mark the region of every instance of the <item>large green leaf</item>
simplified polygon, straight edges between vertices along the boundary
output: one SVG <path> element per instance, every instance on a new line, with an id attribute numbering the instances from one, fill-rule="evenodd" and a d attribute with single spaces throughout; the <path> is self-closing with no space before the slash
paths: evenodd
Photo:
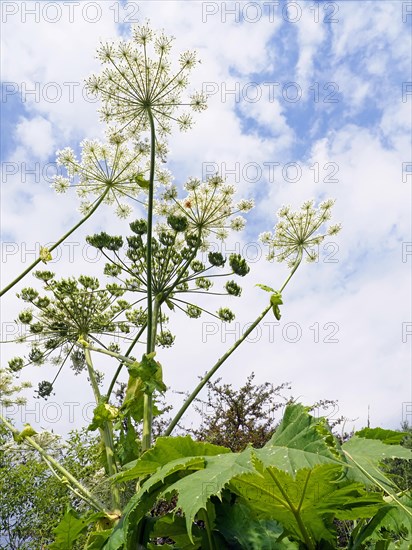
<path id="1" fill-rule="evenodd" d="M 49 547 L 50 550 L 67 550 L 72 548 L 73 544 L 87 529 L 89 525 L 106 516 L 102 513 L 97 513 L 82 517 L 70 508 L 65 514 L 60 522 L 54 531 L 55 535 L 55 540 Z"/>
<path id="2" fill-rule="evenodd" d="M 104 546 L 110 536 L 112 532 L 112 528 L 107 530 L 99 531 L 95 531 L 91 532 L 86 543 L 85 550 L 101 550 Z"/>
<path id="3" fill-rule="evenodd" d="M 146 513 L 150 510 L 147 503 L 153 504 L 158 497 L 167 499 L 177 492 L 179 496 L 178 506 L 184 510 L 186 528 L 192 543 L 192 525 L 197 513 L 202 509 L 206 509 L 208 501 L 212 495 L 219 495 L 221 491 L 234 475 L 254 470 L 250 459 L 251 449 L 239 454 L 232 453 L 227 449 L 207 444 L 198 444 L 185 437 L 183 441 L 183 446 L 176 445 L 175 438 L 161 438 L 168 440 L 173 451 L 178 454 L 185 452 L 200 452 L 201 447 L 206 451 L 216 453 L 211 455 L 179 457 L 160 466 L 142 486 L 140 490 L 129 502 L 124 511 L 122 519 L 116 528 L 110 541 L 116 536 L 124 544 L 129 544 L 132 534 L 137 530 Z M 154 448 L 145 455 L 152 453 L 152 458 L 156 457 L 160 462 L 154 460 L 154 464 L 158 465 L 166 461 L 167 442 L 158 440 Z M 142 471 L 139 467 L 143 464 L 147 472 L 149 464 L 153 466 L 153 462 L 143 457 L 137 461 L 133 469 L 135 474 Z M 116 550 L 122 546 L 107 546 L 107 550 Z M 156 448 L 160 442 L 160 448 L 157 454 Z M 216 454 L 218 450 L 223 450 L 222 454 Z"/>
<path id="4" fill-rule="evenodd" d="M 117 476 L 115 480 L 124 481 L 151 475 L 142 485 L 140 490 L 129 502 L 120 521 L 109 540 L 106 550 L 131 549 L 140 544 L 146 515 L 157 498 L 169 498 L 178 494 L 178 506 L 184 514 L 186 529 L 192 544 L 193 540 L 192 530 L 194 521 L 211 512 L 211 497 L 222 498 L 222 492 L 227 488 L 240 496 L 259 520 L 274 520 L 282 524 L 294 538 L 313 547 L 314 541 L 331 546 L 335 543 L 332 518 L 347 519 L 371 518 L 383 503 L 381 495 L 365 492 L 364 484 L 373 485 L 376 479 L 390 487 L 390 482 L 377 467 L 383 458 L 408 457 L 409 451 L 397 445 L 387 445 L 378 440 L 354 437 L 342 447 L 331 432 L 325 419 L 312 417 L 306 408 L 296 403 L 287 407 L 282 421 L 272 438 L 262 449 L 255 450 L 249 447 L 240 453 L 232 453 L 226 448 L 193 441 L 189 437 L 159 438 L 154 447 Z M 255 496 L 246 494 L 253 489 Z"/>
<path id="5" fill-rule="evenodd" d="M 248 472 L 253 472 L 254 468 L 251 459 L 252 448 L 249 448 L 241 453 L 235 453 L 223 454 L 215 456 L 204 457 L 205 464 L 204 469 L 196 471 L 168 486 L 166 490 L 161 494 L 165 499 L 176 493 L 178 494 L 178 504 L 185 516 L 187 529 L 190 536 L 192 524 L 196 516 L 201 509 L 206 509 L 207 502 L 213 496 L 219 496 L 223 490 L 233 477 Z"/>
<path id="6" fill-rule="evenodd" d="M 259 460 L 254 459 L 256 471 L 233 478 L 229 485 L 229 489 L 241 497 L 243 502 L 252 508 L 259 518 L 274 519 L 282 524 L 288 533 L 314 549 L 316 543 L 326 541 L 332 544 L 336 541 L 333 526 L 333 519 L 356 519 L 372 516 L 383 502 L 380 494 L 367 493 L 361 484 L 342 482 L 342 467 L 332 464 L 323 464 L 299 470 L 293 475 L 274 467 L 266 468 Z"/>
<path id="7" fill-rule="evenodd" d="M 400 535 L 411 542 L 412 536 L 412 497 L 405 495 L 399 498 L 394 504 L 389 504 L 380 508 L 374 516 L 357 534 L 356 538 L 350 546 L 351 550 L 361 550 L 366 541 L 378 541 L 383 539 L 388 532 L 399 536 Z"/>
<path id="8" fill-rule="evenodd" d="M 181 550 L 195 550 L 199 548 L 202 534 L 200 531 L 199 527 L 194 526 L 194 543 L 191 542 L 187 533 L 186 523 L 183 517 L 171 514 L 167 514 L 155 522 L 151 537 L 167 537 L 173 540 L 176 544 L 175 548 L 177 547 Z"/>
<path id="9" fill-rule="evenodd" d="M 141 533 L 141 528 L 144 524 L 144 519 L 153 507 L 158 496 L 159 490 L 149 494 L 141 490 L 131 498 L 123 511 L 122 517 L 119 522 L 115 527 L 110 537 L 102 548 L 102 550 L 134 550 L 139 547 L 140 542 L 139 537 Z"/>
<path id="10" fill-rule="evenodd" d="M 396 488 L 393 482 L 382 472 L 379 466 L 384 459 L 392 459 L 396 458 L 403 459 L 412 459 L 412 450 L 398 445 L 388 445 L 379 440 L 362 438 L 355 435 L 341 446 L 348 463 L 353 467 L 348 472 L 348 476 L 352 479 L 360 481 L 369 486 L 379 486 L 391 495 Z"/>
<path id="11" fill-rule="evenodd" d="M 126 481 L 138 478 L 142 476 L 154 473 L 161 467 L 177 459 L 206 456 L 211 456 L 231 452 L 229 449 L 208 443 L 194 441 L 188 436 L 180 436 L 178 437 L 159 437 L 154 447 L 146 452 L 137 460 L 126 465 L 126 470 L 118 474 L 114 479 L 121 481 Z"/>
<path id="12" fill-rule="evenodd" d="M 325 418 L 321 417 L 317 418 L 310 415 L 307 408 L 300 404 L 293 404 L 286 407 L 284 415 L 282 420 L 271 439 L 265 446 L 266 448 L 277 447 L 283 447 L 288 454 L 292 457 L 300 456 L 299 463 L 299 467 L 305 467 L 317 464 L 324 459 L 339 461 L 342 457 L 342 453 L 338 441 L 332 434 Z M 294 449 L 300 451 L 305 451 L 302 455 L 298 453 L 292 454 Z"/>
<path id="13" fill-rule="evenodd" d="M 263 519 L 257 519 L 249 506 L 236 502 L 232 504 L 225 502 L 217 506 L 216 529 L 224 536 L 231 550 L 248 550 L 252 548 L 258 548 L 261 550 L 298 550 L 298 545 L 286 539 L 281 540 L 284 529 L 280 524 L 273 520 Z"/>
<path id="14" fill-rule="evenodd" d="M 393 445 L 399 445 L 402 441 L 408 434 L 407 432 L 402 432 L 380 428 L 365 428 L 355 433 L 356 436 L 368 439 L 377 439 L 381 441 L 386 444 Z"/>
<path id="15" fill-rule="evenodd" d="M 219 453 L 233 455 L 228 449 L 206 443 L 194 442 L 189 436 L 174 438 L 170 437 L 158 438 L 155 447 L 148 451 L 139 459 L 135 462 L 132 468 L 123 473 L 127 476 L 121 478 L 122 481 L 132 479 L 153 472 L 149 479 L 143 484 L 139 492 L 131 498 L 123 513 L 123 517 L 115 529 L 104 550 L 117 550 L 124 547 L 126 549 L 132 548 L 135 541 L 140 545 L 139 535 L 145 516 L 151 509 L 165 485 L 172 485 L 182 477 L 205 467 L 205 461 L 208 452 L 212 455 Z M 177 458 L 171 460 L 172 456 Z"/>

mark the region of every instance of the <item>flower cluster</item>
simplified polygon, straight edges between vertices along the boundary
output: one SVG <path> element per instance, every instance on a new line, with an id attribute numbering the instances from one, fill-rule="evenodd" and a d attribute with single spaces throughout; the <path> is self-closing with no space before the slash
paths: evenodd
<path id="1" fill-rule="evenodd" d="M 66 148 L 57 152 L 57 163 L 66 169 L 67 177 L 55 176 L 52 186 L 57 192 L 62 193 L 71 187 L 76 188 L 78 195 L 82 200 L 81 210 L 85 215 L 93 205 L 93 201 L 103 196 L 106 204 L 116 204 L 116 214 L 122 218 L 127 217 L 131 212 L 131 205 L 123 203 L 123 199 L 131 199 L 140 201 L 136 198 L 147 189 L 146 181 L 143 176 L 148 170 L 147 160 L 148 148 L 147 143 L 139 143 L 134 153 L 129 149 L 123 139 L 119 136 L 112 136 L 108 144 L 104 144 L 97 140 L 84 140 L 81 144 L 81 160 L 77 159 L 74 151 L 70 148 Z M 163 183 L 169 181 L 166 172 L 159 171 L 158 176 Z"/>
<path id="2" fill-rule="evenodd" d="M 231 254 L 227 260 L 220 252 L 209 252 L 206 264 L 197 257 L 204 244 L 201 239 L 189 230 L 189 220 L 187 216 L 172 214 L 167 218 L 167 225 L 160 224 L 156 229 L 157 237 L 152 237 L 152 256 L 153 260 L 152 279 L 152 292 L 158 301 L 172 310 L 176 308 L 182 310 L 191 318 L 198 318 L 204 310 L 200 307 L 181 298 L 181 294 L 208 294 L 216 277 L 237 275 L 243 278 L 250 270 L 244 258 L 237 254 Z M 127 238 L 126 259 L 121 256 L 120 251 L 123 246 L 123 238 L 102 233 L 87 237 L 87 243 L 99 249 L 109 262 L 105 267 L 105 274 L 116 279 L 116 283 L 108 286 L 114 293 L 116 288 L 121 292 L 130 291 L 143 293 L 142 301 L 146 299 L 147 285 L 146 257 L 147 253 L 147 222 L 142 219 L 129 224 L 133 234 Z M 213 294 L 223 295 L 240 296 L 242 288 L 233 280 L 227 280 L 223 292 L 212 291 Z M 226 308 L 221 308 L 215 316 L 225 321 L 231 321 L 235 316 Z M 173 343 L 170 334 L 163 334 L 160 340 L 165 347 L 169 341 Z M 225 273 L 216 273 L 225 267 L 227 262 L 229 267 Z"/>
<path id="3" fill-rule="evenodd" d="M 15 377 L 13 374 L 12 369 L 0 369 L 0 407 L 8 407 L 14 405 L 24 405 L 26 402 L 26 398 L 22 396 L 18 395 L 22 390 L 32 387 L 30 382 L 24 382 L 20 384 L 15 384 Z"/>
<path id="4" fill-rule="evenodd" d="M 171 122 L 176 121 L 182 130 L 190 128 L 192 124 L 191 116 L 187 112 L 177 113 L 179 106 L 186 106 L 195 111 L 203 111 L 206 107 L 206 97 L 200 93 L 194 93 L 186 100 L 182 100 L 182 94 L 188 85 L 188 74 L 198 62 L 196 52 L 188 51 L 181 54 L 179 60 L 179 67 L 172 69 L 169 55 L 172 47 L 173 37 L 169 37 L 162 33 L 156 33 L 147 24 L 134 27 L 131 40 L 118 43 L 102 43 L 97 53 L 97 57 L 105 67 L 101 74 L 92 76 L 86 81 L 89 92 L 101 98 L 102 102 L 101 116 L 105 122 L 114 123 L 129 136 L 137 137 L 150 128 L 151 116 L 155 122 L 159 135 L 164 136 L 171 132 Z"/>
<path id="5" fill-rule="evenodd" d="M 215 175 L 202 182 L 198 179 L 191 178 L 185 183 L 185 188 L 188 193 L 184 199 L 179 200 L 176 186 L 169 187 L 163 195 L 163 202 L 156 205 L 156 210 L 159 215 L 176 216 L 184 217 L 187 221 L 187 230 L 198 236 L 203 240 L 213 233 L 218 240 L 224 240 L 228 235 L 229 230 L 240 231 L 245 227 L 245 219 L 238 213 L 246 213 L 254 207 L 253 199 L 243 199 L 236 203 L 234 201 L 235 187 L 226 183 L 220 176 Z M 206 241 L 202 246 L 207 249 L 208 245 Z"/>
<path id="6" fill-rule="evenodd" d="M 72 278 L 55 280 L 52 271 L 37 271 L 34 275 L 43 282 L 47 293 L 42 296 L 34 288 L 24 288 L 17 296 L 30 305 L 18 315 L 18 321 L 27 327 L 26 333 L 17 340 L 28 342 L 32 347 L 25 361 L 22 357 L 15 357 L 9 361 L 9 369 L 14 372 L 19 372 L 26 364 L 42 365 L 46 360 L 62 367 L 70 357 L 73 369 L 77 375 L 85 368 L 85 356 L 83 350 L 77 346 L 79 342 L 88 339 L 100 343 L 99 339 L 103 336 L 112 337 L 117 334 L 130 332 L 130 324 L 118 317 L 131 307 L 126 301 L 118 298 L 119 292 L 113 293 L 101 287 L 96 277 L 81 276 L 77 279 Z M 38 395 L 44 397 L 51 394 L 54 382 L 43 381 L 39 386 Z"/>
<path id="7" fill-rule="evenodd" d="M 275 227 L 274 235 L 270 232 L 262 233 L 259 237 L 262 243 L 270 246 L 267 260 L 287 261 L 289 267 L 294 267 L 306 252 L 308 262 L 315 262 L 318 256 L 314 248 L 322 242 L 328 234 L 329 236 L 337 234 L 341 228 L 340 224 L 331 225 L 325 232 L 319 232 L 321 226 L 331 218 L 331 210 L 335 200 L 330 199 L 320 203 L 319 208 L 314 208 L 314 200 L 306 201 L 298 211 L 292 211 L 289 206 L 284 206 L 278 211 L 277 215 L 280 220 Z"/>

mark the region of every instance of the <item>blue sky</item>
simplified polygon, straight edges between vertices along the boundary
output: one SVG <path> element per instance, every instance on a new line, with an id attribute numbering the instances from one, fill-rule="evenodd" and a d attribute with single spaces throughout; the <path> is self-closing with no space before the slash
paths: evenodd
<path id="1" fill-rule="evenodd" d="M 240 356 L 233 356 L 221 372 L 225 381 L 239 385 L 253 369 L 258 382 L 292 382 L 292 393 L 307 404 L 322 398 L 339 399 L 340 413 L 353 420 L 346 428 L 364 426 L 369 404 L 373 423 L 398 428 L 412 402 L 411 337 L 405 336 L 411 322 L 410 280 L 412 257 L 404 254 L 411 239 L 411 177 L 401 171 L 410 158 L 412 95 L 402 95 L 403 84 L 411 81 L 411 15 L 407 2 L 266 2 L 260 13 L 255 2 L 86 2 L 71 13 L 62 2 L 60 15 L 42 1 L 35 16 L 25 12 L 33 3 L 2 2 L 2 207 L 2 280 L 8 282 L 37 243 L 49 242 L 61 235 L 77 218 L 75 196 L 56 196 L 49 186 L 56 150 L 68 146 L 75 148 L 84 137 L 104 137 L 94 104 L 82 95 L 83 79 L 99 68 L 93 54 L 100 39 L 115 39 L 131 31 L 126 18 L 150 19 L 153 26 L 177 37 L 174 50 L 197 49 L 203 61 L 193 76 L 193 88 L 211 90 L 208 111 L 197 116 L 195 128 L 186 134 L 173 134 L 169 166 L 178 183 L 205 170 L 205 163 L 216 163 L 239 188 L 239 193 L 257 199 L 243 237 L 228 245 L 245 251 L 261 231 L 273 228 L 276 210 L 285 202 L 297 207 L 308 198 L 336 197 L 334 219 L 344 227 L 317 264 L 304 266 L 294 279 L 285 298 L 283 324 L 275 327 L 276 343 L 270 341 L 265 326 L 258 342 L 246 344 Z M 176 331 L 182 335 L 169 355 L 163 353 L 167 384 L 186 392 L 227 347 L 221 329 L 205 343 L 201 357 L 195 344 L 185 356 L 187 374 L 183 378 L 177 367 L 186 348 L 184 333 L 191 343 L 202 339 L 206 325 L 178 318 Z M 103 209 L 73 240 L 74 260 L 66 247 L 52 268 L 61 275 L 98 271 L 98 265 L 84 260 L 84 236 L 102 228 L 117 233 L 127 229 L 127 223 L 116 220 L 109 209 Z M 263 257 L 254 263 L 241 301 L 235 307 L 240 329 L 263 309 L 266 297 L 254 287 L 254 283 L 280 284 L 286 272 L 281 266 L 266 263 Z M 68 371 L 56 387 L 55 402 L 64 403 L 73 388 L 83 404 L 90 399 L 86 383 L 81 387 Z M 13 320 L 21 307 L 12 294 L 2 304 L 2 318 Z M 287 340 L 287 323 L 297 323 L 303 333 L 296 344 Z M 23 374 L 36 382 L 52 375 L 52 368 Z M 338 343 L 327 343 L 327 322 L 338 326 Z M 4 358 L 18 353 L 12 343 L 4 350 Z M 314 342 L 315 323 L 320 327 L 320 342 Z M 263 176 L 256 182 L 253 176 L 256 165 Z M 7 324 L 2 331 L 12 333 L 14 328 Z M 294 181 L 294 165 L 301 178 Z M 181 398 L 170 393 L 172 403 Z M 39 97 L 26 93 L 34 88 Z"/>

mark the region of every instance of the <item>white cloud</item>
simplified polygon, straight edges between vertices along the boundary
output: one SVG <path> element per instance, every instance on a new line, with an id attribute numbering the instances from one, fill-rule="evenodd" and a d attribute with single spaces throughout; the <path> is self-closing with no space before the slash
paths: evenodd
<path id="1" fill-rule="evenodd" d="M 285 291 L 280 325 L 268 316 L 259 341 L 249 343 L 235 353 L 221 370 L 224 380 L 239 386 L 254 369 L 257 382 L 292 382 L 292 393 L 308 404 L 322 398 L 339 398 L 340 413 L 357 420 L 358 429 L 366 423 L 367 405 L 371 406 L 372 422 L 396 428 L 401 420 L 402 401 L 410 402 L 410 346 L 401 339 L 401 324 L 410 318 L 408 287 L 409 262 L 402 262 L 402 241 L 410 241 L 410 187 L 402 181 L 402 163 L 410 159 L 408 132 L 410 105 L 381 92 L 376 105 L 382 112 L 379 122 L 371 125 L 327 118 L 325 134 L 313 144 L 288 117 L 286 105 L 263 96 L 260 102 L 236 101 L 236 96 L 224 93 L 224 88 L 242 86 L 268 73 L 276 76 L 279 33 L 284 22 L 279 10 L 273 23 L 266 18 L 253 23 L 236 23 L 232 15 L 223 23 L 222 11 L 205 19 L 204 2 L 141 2 L 138 13 L 140 20 L 149 15 L 153 25 L 177 36 L 175 50 L 199 48 L 202 63 L 193 74 L 193 88 L 198 89 L 206 82 L 215 84 L 207 112 L 196 115 L 196 128 L 185 134 L 173 134 L 170 160 L 179 185 L 188 175 L 200 175 L 203 162 L 216 162 L 239 187 L 240 194 L 258 196 L 258 208 L 249 215 L 248 237 L 255 242 L 258 232 L 275 224 L 274 213 L 283 202 L 297 207 L 310 196 L 336 196 L 334 219 L 343 223 L 343 232 L 335 239 L 340 249 L 326 249 L 319 264 L 302 266 Z M 115 23 L 112 3 L 101 2 L 102 18 L 96 25 L 77 15 L 71 24 L 67 17 L 56 23 L 11 17 L 4 28 L 5 60 L 3 64 L 3 80 L 34 87 L 40 99 L 28 95 L 23 118 L 16 129 L 17 145 L 7 160 L 18 164 L 46 159 L 51 151 L 103 133 L 94 104 L 86 101 L 79 92 L 84 77 L 99 67 L 93 57 L 99 38 L 114 38 L 125 31 Z M 304 17 L 296 25 L 296 44 L 289 45 L 291 66 L 301 84 L 314 76 L 317 56 L 331 57 L 323 81 L 337 81 L 344 93 L 346 113 L 359 115 L 375 92 L 379 77 L 385 79 L 382 90 L 396 88 L 390 72 L 391 66 L 405 67 L 408 56 L 402 23 L 400 3 L 367 3 L 339 2 L 338 24 L 312 23 L 313 12 L 306 8 Z M 54 196 L 43 173 L 38 181 L 20 168 L 19 173 L 2 178 L 2 227 L 10 242 L 3 243 L 2 281 L 7 282 L 34 258 L 33 245 L 55 240 L 79 219 L 73 195 Z M 252 263 L 252 273 L 244 280 L 244 297 L 234 304 L 240 325 L 230 325 L 205 339 L 206 319 L 189 323 L 187 317 L 177 316 L 175 349 L 158 351 L 168 385 L 183 391 L 190 390 L 204 371 L 234 342 L 235 334 L 265 307 L 268 295 L 253 286 L 257 282 L 279 287 L 288 273 L 283 266 L 262 261 Z M 61 276 L 100 272 L 84 246 L 84 237 L 92 232 L 127 233 L 127 223 L 118 221 L 106 206 L 72 237 L 51 267 Z M 92 398 L 84 378 L 74 378 L 69 370 L 58 380 L 55 402 L 86 402 Z M 11 291 L 2 304 L 2 318 L 13 320 L 21 307 Z M 303 174 L 295 183 L 282 179 L 282 167 L 290 161 L 298 162 Z M 29 371 L 35 383 L 53 376 L 53 367 Z M 44 96 L 56 81 L 65 94 L 57 103 Z M 245 168 L 254 163 L 263 169 L 262 181 L 255 182 Z M 349 56 L 365 61 L 369 74 L 356 73 Z M 270 181 L 265 163 L 278 162 L 275 181 Z M 336 322 L 338 343 L 325 342 L 333 327 Z M 296 143 L 306 144 L 306 152 L 298 157 L 293 153 Z M 75 101 L 71 104 L 66 83 L 80 83 L 74 87 Z M 292 343 L 294 322 L 302 332 L 300 341 Z M 253 131 L 243 126 L 245 116 L 258 123 Z M 4 361 L 18 353 L 11 345 L 4 350 Z M 245 238 L 227 245 L 248 250 Z M 113 363 L 103 360 L 102 370 L 113 371 Z M 2 328 L 11 335 L 15 327 L 12 322 Z M 16 290 L 33 282 L 30 275 Z M 171 398 L 176 405 L 181 404 L 181 394 Z M 119 3 L 119 16 L 127 15 Z M 45 421 L 40 425 L 61 429 Z M 73 428 L 66 416 L 65 429 Z M 333 173 L 337 183 L 326 179 Z"/>
<path id="2" fill-rule="evenodd" d="M 35 157 L 40 160 L 46 159 L 54 152 L 54 146 L 53 129 L 51 123 L 43 117 L 37 116 L 29 120 L 27 119 L 22 119 L 18 124 L 16 128 L 16 137 L 25 148 Z"/>
<path id="3" fill-rule="evenodd" d="M 327 33 L 327 27 L 320 22 L 326 16 L 321 13 L 317 16 L 316 9 L 319 5 L 312 5 L 306 4 L 302 10 L 302 17 L 297 26 L 299 50 L 299 56 L 296 67 L 296 77 L 302 88 L 306 88 L 312 77 L 313 79 L 314 65 L 314 61 L 324 40 L 326 39 Z"/>
<path id="4" fill-rule="evenodd" d="M 118 36 L 118 29 L 114 22 L 114 13 L 108 2 L 93 3 L 100 6 L 100 11 L 92 9 L 91 3 L 86 6 L 79 4 L 74 5 L 69 10 L 69 3 L 62 3 L 60 13 L 47 8 L 48 4 L 39 2 L 32 6 L 35 13 L 31 16 L 24 11 L 28 4 L 21 4 L 16 14 L 8 16 L 7 23 L 3 28 L 3 36 L 4 60 L 2 66 L 2 80 L 15 84 L 27 109 L 46 117 L 55 127 L 62 139 L 69 139 L 76 135 L 82 138 L 86 132 L 93 136 L 101 131 L 97 123 L 96 104 L 87 95 L 84 90 L 84 79 L 99 66 L 94 58 L 94 52 L 99 43 L 100 39 Z"/>

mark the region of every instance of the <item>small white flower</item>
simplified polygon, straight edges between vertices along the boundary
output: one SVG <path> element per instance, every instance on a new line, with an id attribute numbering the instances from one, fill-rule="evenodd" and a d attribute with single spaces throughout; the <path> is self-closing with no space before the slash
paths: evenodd
<path id="1" fill-rule="evenodd" d="M 169 186 L 164 192 L 162 196 L 163 200 L 169 202 L 176 199 L 178 195 L 177 187 L 173 185 L 171 186 Z"/>
<path id="2" fill-rule="evenodd" d="M 119 204 L 116 210 L 116 213 L 120 219 L 126 219 L 132 212 L 133 211 L 130 205 L 124 204 Z"/>
<path id="3" fill-rule="evenodd" d="M 166 217 L 171 214 L 171 210 L 170 205 L 162 201 L 154 201 L 154 212 L 158 215 L 164 217 Z"/>
<path id="4" fill-rule="evenodd" d="M 264 232 L 259 235 L 259 239 L 264 245 L 270 244 L 272 237 L 272 236 L 271 232 L 267 231 L 268 232 Z"/>
<path id="5" fill-rule="evenodd" d="M 219 228 L 216 232 L 216 238 L 219 240 L 225 240 L 228 236 L 228 231 L 222 228 Z"/>
<path id="6" fill-rule="evenodd" d="M 173 177 L 169 170 L 161 170 L 157 169 L 156 174 L 157 181 L 163 185 L 170 185 L 173 179 Z"/>
<path id="7" fill-rule="evenodd" d="M 132 152 L 127 146 L 121 134 L 113 135 L 112 133 L 109 137 L 109 143 L 105 144 L 97 140 L 82 140 L 81 145 L 81 160 L 79 161 L 71 149 L 67 148 L 57 152 L 57 163 L 65 167 L 68 177 L 57 176 L 54 180 L 53 187 L 59 193 L 63 192 L 70 187 L 75 187 L 78 195 L 86 204 L 81 205 L 81 212 L 88 212 L 92 206 L 91 197 L 94 201 L 104 195 L 104 203 L 118 205 L 118 198 L 126 198 L 138 201 L 139 194 L 146 192 L 139 179 L 141 175 L 148 171 L 146 154 L 148 150 Z M 122 216 L 129 208 L 118 208 L 117 212 Z M 166 174 L 161 177 L 166 181 Z"/>
<path id="8" fill-rule="evenodd" d="M 188 191 L 193 191 L 201 185 L 201 183 L 200 179 L 194 178 L 189 178 L 184 187 Z"/>
<path id="9" fill-rule="evenodd" d="M 79 210 L 81 214 L 85 216 L 86 215 L 89 213 L 92 208 L 93 205 L 89 202 L 82 202 L 79 207 Z"/>
<path id="10" fill-rule="evenodd" d="M 56 152 L 57 162 L 58 165 L 64 165 L 72 163 L 75 161 L 75 157 L 74 152 L 70 147 L 67 147 L 62 150 L 59 150 Z"/>
<path id="11" fill-rule="evenodd" d="M 177 200 L 177 191 L 175 187 L 172 194 L 168 189 L 162 197 L 166 200 L 173 201 L 175 205 L 173 214 L 187 217 L 189 231 L 201 235 L 203 239 L 212 233 L 219 239 L 225 239 L 228 234 L 228 229 L 239 231 L 245 227 L 245 220 L 242 216 L 233 217 L 240 211 L 253 206 L 253 201 L 247 200 L 240 201 L 237 205 L 233 205 L 234 186 L 226 184 L 221 176 L 217 174 L 209 177 L 203 183 L 199 179 L 189 178 L 185 185 L 188 195 L 184 200 Z"/>
<path id="12" fill-rule="evenodd" d="M 181 54 L 178 67 L 173 71 L 168 57 L 171 49 L 173 38 L 161 33 L 155 33 L 148 24 L 134 27 L 131 41 L 121 41 L 117 46 L 107 43 L 100 46 L 96 56 L 106 67 L 99 76 L 93 75 L 87 80 L 87 87 L 90 93 L 100 97 L 102 101 L 101 115 L 104 121 L 116 123 L 119 131 L 125 131 L 128 137 L 136 137 L 150 128 L 151 116 L 155 120 L 156 131 L 162 136 L 171 133 L 171 122 L 176 121 L 183 131 L 191 126 L 191 119 L 188 114 L 176 114 L 182 106 L 195 111 L 200 111 L 206 108 L 206 97 L 202 94 L 193 94 L 186 100 L 182 98 L 182 94 L 188 83 L 187 75 L 197 63 L 196 52 L 188 51 Z"/>
<path id="13" fill-rule="evenodd" d="M 232 219 L 230 225 L 233 230 L 238 231 L 243 230 L 246 224 L 246 222 L 244 218 L 240 216 L 236 216 L 236 217 Z"/>
<path id="14" fill-rule="evenodd" d="M 61 176 L 55 176 L 51 186 L 57 193 L 65 193 L 70 186 L 70 182 L 68 178 L 65 178 Z"/>
<path id="15" fill-rule="evenodd" d="M 244 199 L 242 199 L 242 200 L 238 202 L 237 207 L 238 210 L 242 212 L 247 212 L 251 210 L 254 207 L 254 203 L 253 199 L 248 199 L 250 200 Z"/>
<path id="16" fill-rule="evenodd" d="M 341 229 L 341 224 L 336 224 L 334 225 L 329 227 L 328 230 L 328 235 L 333 236 L 331 235 L 336 235 Z"/>
<path id="17" fill-rule="evenodd" d="M 278 212 L 278 216 L 280 220 L 276 226 L 273 236 L 270 232 L 263 233 L 258 237 L 262 243 L 271 246 L 267 258 L 270 261 L 276 258 L 280 262 L 287 261 L 289 266 L 293 267 L 303 256 L 306 252 L 306 258 L 308 262 L 313 262 L 317 260 L 317 254 L 312 248 L 318 246 L 324 239 L 326 235 L 336 234 L 342 228 L 339 224 L 329 227 L 324 233 L 318 233 L 322 226 L 331 216 L 331 209 L 334 203 L 333 199 L 329 199 L 320 204 L 318 209 L 315 208 L 313 199 L 304 203 L 299 211 L 292 212 L 290 206 L 283 206 Z"/>

